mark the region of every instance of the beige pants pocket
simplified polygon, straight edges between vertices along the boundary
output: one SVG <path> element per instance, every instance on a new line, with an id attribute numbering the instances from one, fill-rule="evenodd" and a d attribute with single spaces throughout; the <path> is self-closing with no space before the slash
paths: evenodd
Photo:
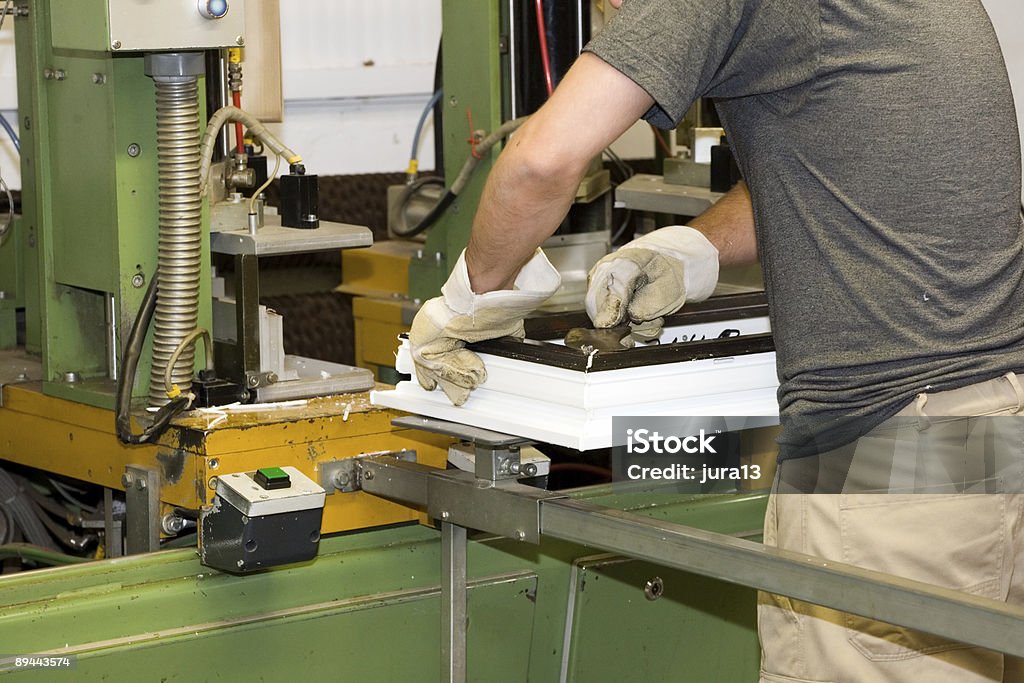
<path id="1" fill-rule="evenodd" d="M 1004 495 L 863 494 L 841 496 L 839 514 L 843 562 L 985 597 L 1005 600 L 1012 563 L 1008 554 L 1011 522 Z M 895 661 L 967 646 L 937 636 L 852 615 L 846 615 L 846 627 L 851 644 L 866 657 L 875 661 Z"/>
<path id="2" fill-rule="evenodd" d="M 826 681 L 815 679 L 798 678 L 768 673 L 762 670 L 759 679 L 760 683 L 834 683 L 831 681 Z"/>

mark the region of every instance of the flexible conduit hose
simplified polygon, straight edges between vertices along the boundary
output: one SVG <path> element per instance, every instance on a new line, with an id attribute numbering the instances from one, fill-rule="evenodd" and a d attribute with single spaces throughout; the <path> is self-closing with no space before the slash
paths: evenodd
<path id="1" fill-rule="evenodd" d="M 33 544 L 49 550 L 57 551 L 57 547 L 35 512 L 27 496 L 10 474 L 4 470 L 0 468 L 0 504 L 8 509 L 27 539 Z"/>
<path id="2" fill-rule="evenodd" d="M 498 142 L 510 135 L 525 123 L 529 117 L 521 117 L 504 123 L 475 146 L 475 153 L 470 154 L 451 186 L 421 221 L 415 226 L 407 228 L 397 215 L 393 213 L 392 229 L 395 234 L 401 237 L 409 237 L 419 234 L 434 224 L 466 186 L 480 162 Z M 397 207 L 402 207 L 419 185 L 409 184 L 395 203 Z"/>
<path id="3" fill-rule="evenodd" d="M 212 165 L 212 155 L 221 129 L 227 122 L 241 122 L 256 137 L 260 139 L 271 151 L 282 157 L 290 164 L 300 163 L 302 158 L 278 139 L 257 119 L 252 115 L 236 107 L 227 106 L 218 110 L 209 120 L 200 148 L 201 164 L 200 169 L 201 191 L 204 196 L 208 188 L 210 170 Z"/>
<path id="4" fill-rule="evenodd" d="M 150 379 L 149 404 L 155 407 L 164 406 L 170 400 L 163 389 L 165 371 L 172 353 L 198 325 L 199 291 L 202 245 L 202 203 L 200 192 L 199 117 L 198 78 L 193 76 L 154 77 L 156 87 L 157 139 L 159 178 L 158 294 L 155 314 L 153 354 Z M 195 354 L 193 346 L 180 354 L 171 371 L 173 381 L 186 393 L 191 387 Z"/>

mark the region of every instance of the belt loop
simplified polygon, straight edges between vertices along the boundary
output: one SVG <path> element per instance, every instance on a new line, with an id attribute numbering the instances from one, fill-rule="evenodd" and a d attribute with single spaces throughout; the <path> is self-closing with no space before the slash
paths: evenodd
<path id="1" fill-rule="evenodd" d="M 1008 372 L 1004 376 L 1011 386 L 1016 396 L 1017 402 L 1016 408 L 1012 411 L 1016 413 L 1020 412 L 1024 406 L 1024 389 L 1022 389 L 1020 382 L 1014 372 Z"/>
<path id="2" fill-rule="evenodd" d="M 917 429 L 920 431 L 926 431 L 930 426 L 930 422 L 924 410 L 928 400 L 928 395 L 925 393 L 921 393 L 917 395 L 915 402 L 915 411 L 917 415 Z"/>

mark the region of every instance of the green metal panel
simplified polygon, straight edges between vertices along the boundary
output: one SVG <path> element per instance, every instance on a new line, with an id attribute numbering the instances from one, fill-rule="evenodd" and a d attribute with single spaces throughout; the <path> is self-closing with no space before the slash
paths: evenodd
<path id="1" fill-rule="evenodd" d="M 15 219 L 5 237 L 0 243 L 0 302 L 0 349 L 13 348 L 17 343 L 16 309 L 24 305 L 22 294 L 24 280 L 22 262 L 23 241 L 21 221 Z"/>
<path id="2" fill-rule="evenodd" d="M 756 636 L 756 615 L 751 606 L 756 604 L 756 591 L 641 562 L 618 559 L 595 559 L 581 563 L 576 576 L 572 618 L 574 627 L 570 648 L 567 680 L 583 683 L 598 680 L 670 681 L 700 683 L 711 681 L 757 681 L 759 666 L 759 648 Z M 648 581 L 660 581 L 664 591 L 656 600 L 646 598 L 644 588 Z M 665 649 L 662 644 L 669 637 L 677 646 Z"/>
<path id="3" fill-rule="evenodd" d="M 444 160 L 447 185 L 451 186 L 471 151 L 468 141 L 473 130 L 493 131 L 503 123 L 502 101 L 503 83 L 500 31 L 505 3 L 474 0 L 442 0 L 444 34 L 443 49 L 443 72 L 444 94 L 443 102 Z M 480 162 L 472 179 L 453 204 L 430 231 L 421 258 L 411 260 L 409 274 L 410 296 L 422 299 L 436 296 L 469 239 L 473 219 L 485 181 L 499 148 L 495 147 L 489 158 Z"/>
<path id="4" fill-rule="evenodd" d="M 70 2 L 61 2 L 61 11 L 53 14 L 50 20 L 53 45 L 58 49 L 87 50 L 103 52 L 109 50 L 109 21 L 107 0 L 74 0 Z"/>
<path id="5" fill-rule="evenodd" d="M 80 656 L 74 680 L 292 680 L 434 681 L 439 679 L 439 534 L 431 528 L 405 526 L 325 538 L 314 562 L 238 578 L 200 567 L 193 550 L 183 550 L 0 577 L 0 637 L 5 654 L 38 653 L 66 647 Z M 573 681 L 744 680 L 715 674 L 702 678 L 684 678 L 679 668 L 666 678 L 620 675 L 625 671 L 641 671 L 645 660 L 676 660 L 685 649 L 691 671 L 756 671 L 757 655 L 751 623 L 754 610 L 753 593 L 685 574 L 663 573 L 669 593 L 656 603 L 643 603 L 643 583 L 654 569 L 636 561 L 612 565 L 588 563 L 583 603 L 569 623 L 577 633 L 569 638 Z M 470 681 L 556 681 L 562 669 L 568 599 L 581 587 L 572 566 L 594 552 L 572 544 L 545 540 L 540 547 L 482 536 L 469 542 L 469 659 Z M 643 512 L 684 524 L 699 520 L 710 530 L 729 534 L 760 528 L 765 502 L 764 496 L 707 496 L 651 500 Z M 577 494 L 599 504 L 616 503 L 640 506 L 643 495 L 622 498 L 598 490 Z M 661 631 L 646 631 L 645 650 L 639 649 L 640 635 L 628 632 L 649 616 Z M 29 680 L 54 680 L 52 672 L 12 672 Z M 607 646 L 602 650 L 596 637 L 600 631 Z"/>
<path id="6" fill-rule="evenodd" d="M 45 393 L 108 408 L 113 406 L 114 383 L 108 379 L 108 334 L 106 323 L 109 298 L 113 296 L 121 344 L 141 304 L 146 286 L 134 286 L 131 279 L 140 273 L 146 283 L 155 276 L 157 256 L 158 188 L 154 85 L 143 71 L 143 56 L 112 56 L 104 52 L 107 46 L 90 44 L 97 22 L 106 23 L 106 0 L 57 4 L 49 0 L 32 0 L 28 17 L 17 18 L 19 100 L 23 117 L 22 171 L 27 243 L 26 292 L 29 343 L 37 343 L 43 357 Z M 204 212 L 199 324 L 208 329 L 211 324 L 209 230 L 208 210 Z M 150 349 L 148 345 L 138 370 L 135 397 L 148 393 Z M 69 370 L 85 379 L 73 386 L 60 381 Z M 61 46 L 52 47 L 50 27 Z M 200 121 L 206 118 L 201 97 Z M 80 51 L 88 47 L 103 54 Z"/>

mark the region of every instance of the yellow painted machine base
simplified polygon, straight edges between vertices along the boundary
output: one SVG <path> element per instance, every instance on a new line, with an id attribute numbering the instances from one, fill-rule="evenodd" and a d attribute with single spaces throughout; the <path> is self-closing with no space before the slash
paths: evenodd
<path id="1" fill-rule="evenodd" d="M 39 383 L 4 385 L 0 413 L 0 459 L 116 489 L 122 489 L 121 477 L 127 464 L 159 468 L 161 475 L 160 501 L 165 505 L 196 510 L 212 502 L 217 476 L 271 466 L 293 466 L 318 482 L 322 464 L 370 453 L 415 450 L 420 463 L 443 468 L 446 464 L 448 437 L 392 427 L 391 420 L 399 413 L 370 405 L 368 392 L 316 398 L 279 408 L 195 411 L 175 421 L 156 445 L 126 446 L 117 439 L 111 411 L 44 395 Z M 321 532 L 330 533 L 422 519 L 419 511 L 360 492 L 328 494 Z"/>

